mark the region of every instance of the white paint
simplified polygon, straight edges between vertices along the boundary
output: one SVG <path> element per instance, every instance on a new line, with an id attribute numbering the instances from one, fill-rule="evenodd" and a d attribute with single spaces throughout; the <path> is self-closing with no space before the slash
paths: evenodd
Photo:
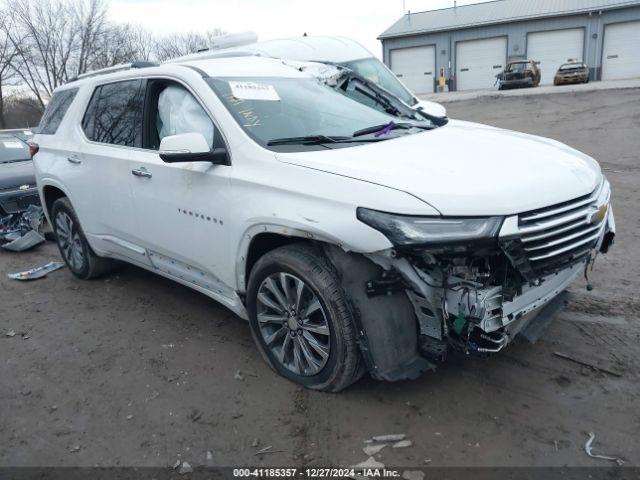
<path id="1" fill-rule="evenodd" d="M 527 37 L 527 58 L 534 61 L 539 62 L 538 66 L 541 71 L 541 85 L 553 84 L 554 77 L 559 67 L 570 59 L 583 60 L 584 42 L 584 28 L 577 28 L 575 29 L 557 30 L 553 31 L 529 33 Z"/>
<path id="2" fill-rule="evenodd" d="M 612 79 L 619 79 L 640 77 L 640 21 L 609 25 L 605 26 L 602 65 L 602 76 L 603 80 Z"/>
<path id="3" fill-rule="evenodd" d="M 459 216 L 506 215 L 532 210 L 584 195 L 593 191 L 601 179 L 600 167 L 592 158 L 558 142 L 544 138 L 463 121 L 451 120 L 448 125 L 431 131 L 356 148 L 332 150 L 322 152 L 278 153 L 280 161 L 387 186 L 408 193 L 426 201 L 444 215 Z"/>
<path id="4" fill-rule="evenodd" d="M 436 77 L 435 56 L 435 46 L 423 46 L 397 49 L 391 50 L 390 55 L 391 70 L 410 90 L 416 94 L 432 93 L 434 90 L 434 81 Z"/>
<path id="5" fill-rule="evenodd" d="M 458 91 L 491 88 L 495 85 L 496 78 L 494 77 L 503 70 L 506 63 L 507 47 L 507 41 L 506 37 L 497 37 L 488 39 L 458 42 L 456 46 L 456 83 Z"/>
<path id="6" fill-rule="evenodd" d="M 210 146 L 202 133 L 198 132 L 191 132 L 189 133 L 185 133 L 163 137 L 160 143 L 159 151 L 163 153 L 205 153 L 210 151 Z"/>

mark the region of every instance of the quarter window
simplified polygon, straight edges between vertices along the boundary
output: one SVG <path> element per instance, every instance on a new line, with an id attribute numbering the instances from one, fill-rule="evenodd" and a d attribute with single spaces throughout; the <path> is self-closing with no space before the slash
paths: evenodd
<path id="1" fill-rule="evenodd" d="M 103 85 L 96 88 L 84 116 L 82 126 L 87 138 L 96 142 L 133 147 L 142 147 L 142 118 L 144 99 L 144 90 L 142 80 L 130 80 Z"/>
<path id="2" fill-rule="evenodd" d="M 73 88 L 54 92 L 40 122 L 38 129 L 38 133 L 51 135 L 55 134 L 65 114 L 72 102 L 78 92 L 78 88 Z"/>

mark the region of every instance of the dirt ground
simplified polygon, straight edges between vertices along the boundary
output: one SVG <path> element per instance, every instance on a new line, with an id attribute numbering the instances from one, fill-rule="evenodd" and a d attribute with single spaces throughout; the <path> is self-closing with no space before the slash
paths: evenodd
<path id="1" fill-rule="evenodd" d="M 599 160 L 612 184 L 618 233 L 616 245 L 608 256 L 599 258 L 591 277 L 595 290 L 587 292 L 581 279 L 572 288 L 574 301 L 537 345 L 517 344 L 490 358 L 458 358 L 415 381 L 390 384 L 365 379 L 343 393 L 331 395 L 304 390 L 275 375 L 263 362 L 252 341 L 247 324 L 208 298 L 175 283 L 131 266 L 108 278 L 89 282 L 77 281 L 66 268 L 30 284 L 8 280 L 4 273 L 27 269 L 60 258 L 53 243 L 22 254 L 0 253 L 0 466 L 168 466 L 181 459 L 195 465 L 352 465 L 364 460 L 363 440 L 375 434 L 406 433 L 414 446 L 396 451 L 387 447 L 376 457 L 387 465 L 488 466 L 609 466 L 610 462 L 588 458 L 583 449 L 590 431 L 596 433 L 595 452 L 622 456 L 630 466 L 640 464 L 640 323 L 639 214 L 640 90 L 623 90 L 515 98 L 484 99 L 448 104 L 450 116 L 546 136 L 568 143 Z M 621 376 L 597 372 L 553 355 L 556 350 L 619 372 Z M 271 445 L 270 454 L 256 455 L 257 450 Z"/>

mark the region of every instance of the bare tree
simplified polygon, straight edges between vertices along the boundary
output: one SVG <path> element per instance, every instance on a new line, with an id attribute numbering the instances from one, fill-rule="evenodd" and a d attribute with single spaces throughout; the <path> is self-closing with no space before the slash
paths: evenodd
<path id="1" fill-rule="evenodd" d="M 100 44 L 105 45 L 105 38 L 109 33 L 109 27 L 106 20 L 107 11 L 107 7 L 103 0 L 90 0 L 86 1 L 78 0 L 72 6 L 73 18 L 77 35 L 77 48 L 75 61 L 76 75 L 84 73 L 91 67 L 96 57 L 100 56 L 101 52 L 96 47 Z"/>
<path id="2" fill-rule="evenodd" d="M 189 32 L 154 38 L 146 29 L 126 24 L 115 24 L 108 20 L 108 0 L 0 0 L 5 5 L 0 7 L 0 126 L 3 125 L 2 110 L 3 101 L 2 88 L 12 74 L 16 82 L 28 88 L 42 111 L 56 87 L 66 83 L 78 75 L 88 71 L 134 61 L 154 59 L 162 61 L 210 47 L 214 38 L 223 33 L 219 28 L 202 33 Z"/>
<path id="3" fill-rule="evenodd" d="M 62 0 L 39 0 L 35 2 L 28 0 L 7 0 L 7 6 L 12 17 L 11 28 L 7 30 L 7 35 L 16 52 L 12 67 L 16 74 L 29 88 L 44 109 L 45 99 L 49 97 L 55 88 L 67 82 L 75 70 L 71 64 L 72 57 L 76 50 L 78 34 L 77 25 L 74 21 L 70 4 Z"/>
<path id="4" fill-rule="evenodd" d="M 130 62 L 144 60 L 150 60 L 154 44 L 150 33 L 142 28 L 124 24 L 126 25 L 109 25 L 102 36 L 93 46 L 94 55 L 89 65 L 89 70 L 93 70 Z"/>
<path id="5" fill-rule="evenodd" d="M 6 32 L 9 26 L 7 22 L 11 21 L 6 12 L 0 10 L 0 129 L 5 128 L 6 124 L 5 119 L 5 90 L 8 83 L 15 77 L 15 73 L 12 68 L 12 64 L 17 53 Z"/>
<path id="6" fill-rule="evenodd" d="M 204 33 L 192 32 L 178 33 L 156 39 L 154 51 L 154 55 L 157 60 L 162 61 L 181 56 L 190 54 L 210 47 L 213 38 L 224 33 L 221 29 L 214 29 Z"/>

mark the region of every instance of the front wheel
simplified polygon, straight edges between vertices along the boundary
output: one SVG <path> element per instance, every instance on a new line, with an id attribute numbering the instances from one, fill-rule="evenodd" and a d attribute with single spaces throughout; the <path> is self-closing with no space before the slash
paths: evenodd
<path id="1" fill-rule="evenodd" d="M 359 349 L 357 344 L 352 311 L 338 278 L 321 251 L 306 245 L 291 245 L 271 251 L 258 261 L 251 272 L 247 295 L 247 301 L 253 337 L 264 358 L 274 370 L 284 377 L 306 387 L 323 391 L 337 392 L 347 387 L 357 380 L 361 374 Z"/>

